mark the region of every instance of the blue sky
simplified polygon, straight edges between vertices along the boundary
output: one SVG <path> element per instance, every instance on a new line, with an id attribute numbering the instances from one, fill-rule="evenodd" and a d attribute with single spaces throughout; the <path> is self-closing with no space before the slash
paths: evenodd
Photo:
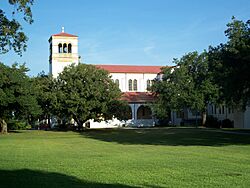
<path id="1" fill-rule="evenodd" d="M 12 52 L 0 55 L 0 61 L 8 65 L 15 63 L 13 62 L 24 63 L 30 68 L 29 75 L 36 75 L 43 70 L 48 73 L 48 40 L 51 35 L 60 32 L 63 25 L 65 28 L 65 32 L 79 36 L 79 54 L 83 59 L 83 63 L 94 64 L 117 64 L 140 65 L 172 65 L 172 59 L 181 57 L 184 54 L 195 50 L 200 52 L 208 48 L 209 45 L 216 45 L 226 41 L 224 34 L 227 24 L 233 15 L 238 19 L 246 21 L 250 18 L 250 0 L 154 0 L 49 0 L 34 0 L 33 12 L 35 22 L 31 25 L 24 23 L 23 28 L 29 38 L 28 47 L 27 51 L 20 57 Z M 0 7 L 7 13 L 12 12 L 13 8 L 8 4 L 8 0 L 0 0 Z"/>

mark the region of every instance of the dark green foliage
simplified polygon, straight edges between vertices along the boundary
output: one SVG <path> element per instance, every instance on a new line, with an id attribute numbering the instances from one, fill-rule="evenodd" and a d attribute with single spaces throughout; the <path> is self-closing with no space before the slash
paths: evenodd
<path id="1" fill-rule="evenodd" d="M 59 113 L 58 111 L 60 110 L 57 102 L 56 82 L 51 76 L 45 75 L 43 72 L 34 78 L 32 78 L 33 83 L 35 86 L 35 92 L 38 103 L 41 108 L 42 112 L 39 117 L 41 119 L 46 119 L 50 120 L 50 119 L 53 113 L 54 114 Z M 49 127 L 50 125 L 50 121 L 49 122 Z"/>
<path id="2" fill-rule="evenodd" d="M 201 112 L 203 113 L 203 126 L 205 122 L 205 117 L 207 105 L 211 102 L 217 101 L 218 93 L 218 89 L 217 85 L 213 82 L 211 73 L 208 69 L 208 59 L 206 51 L 199 55 L 196 51 L 185 55 L 180 59 L 176 59 L 172 62 L 177 65 L 174 67 L 167 67 L 163 69 L 163 80 L 157 80 L 152 87 L 152 91 L 156 93 L 158 97 L 158 101 L 155 107 L 155 112 L 161 115 L 171 110 L 182 110 L 183 108 L 187 108 Z"/>
<path id="3" fill-rule="evenodd" d="M 224 34 L 228 37 L 228 42 L 220 45 L 216 47 L 209 47 L 209 62 L 210 68 L 213 72 L 215 81 L 220 87 L 221 96 L 221 100 L 233 106 L 237 105 L 241 105 L 244 109 L 250 98 L 250 35 L 250 19 L 246 22 L 241 21 L 237 20 L 233 17 L 231 22 L 226 26 L 228 27 Z"/>
<path id="4" fill-rule="evenodd" d="M 107 113 L 105 113 L 105 117 L 108 119 L 112 119 L 112 117 L 114 117 L 120 120 L 127 120 L 132 118 L 132 113 L 131 108 L 126 101 L 118 100 L 114 100 L 109 103 Z"/>
<path id="5" fill-rule="evenodd" d="M 108 110 L 108 106 L 114 102 L 114 100 L 120 100 L 121 93 L 118 87 L 110 78 L 107 71 L 99 69 L 92 65 L 80 64 L 76 66 L 73 65 L 65 68 L 63 72 L 59 75 L 56 86 L 57 86 L 57 94 L 58 104 L 59 104 L 57 108 L 61 114 L 67 117 L 72 117 L 76 121 L 79 126 L 82 126 L 87 120 L 92 119 L 98 121 L 106 117 Z M 107 115 L 111 117 L 112 114 Z"/>
<path id="6" fill-rule="evenodd" d="M 8 130 L 24 130 L 29 129 L 32 127 L 28 124 L 26 123 L 28 122 L 16 120 L 10 120 L 6 123 L 8 123 Z"/>
<path id="7" fill-rule="evenodd" d="M 170 119 L 166 118 L 164 119 L 160 119 L 157 121 L 155 126 L 158 127 L 171 127 L 176 125 L 172 125 L 169 120 Z"/>
<path id="8" fill-rule="evenodd" d="M 221 123 L 220 123 L 216 117 L 212 116 L 208 116 L 207 119 L 205 126 L 209 128 L 220 128 Z"/>
<path id="9" fill-rule="evenodd" d="M 0 54 L 2 53 L 6 53 L 10 50 L 13 49 L 17 54 L 22 55 L 22 52 L 26 50 L 27 46 L 26 43 L 28 39 L 24 32 L 22 32 L 22 28 L 20 23 L 15 19 L 10 19 L 6 16 L 5 12 L 1 9 L 0 10 Z M 32 16 L 31 7 L 33 4 L 33 0 L 11 0 L 13 1 L 9 1 L 11 5 L 14 5 L 15 11 L 11 14 L 19 13 L 23 13 L 23 16 L 24 20 L 30 24 L 33 22 Z"/>
<path id="10" fill-rule="evenodd" d="M 0 119 L 10 119 L 14 118 L 18 120 L 28 120 L 32 116 L 36 116 L 41 113 L 41 109 L 37 103 L 34 86 L 32 80 L 25 73 L 29 70 L 23 65 L 17 66 L 16 64 L 11 67 L 6 66 L 0 62 Z"/>
<path id="11" fill-rule="evenodd" d="M 202 120 L 197 118 L 198 119 L 186 119 L 182 120 L 181 124 L 180 122 L 181 126 L 190 127 L 197 127 L 202 125 Z"/>
<path id="12" fill-rule="evenodd" d="M 223 128 L 234 128 L 234 124 L 233 121 L 232 121 L 229 119 L 224 119 L 223 121 L 222 119 L 221 126 Z"/>

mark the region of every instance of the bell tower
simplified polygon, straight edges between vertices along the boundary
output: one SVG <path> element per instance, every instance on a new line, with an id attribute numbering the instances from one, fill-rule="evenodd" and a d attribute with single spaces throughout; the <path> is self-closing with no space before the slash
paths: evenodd
<path id="1" fill-rule="evenodd" d="M 66 66 L 68 66 L 72 64 L 76 64 L 76 66 L 79 62 L 78 49 L 78 36 L 70 34 L 64 32 L 64 27 L 62 27 L 62 29 L 61 33 L 55 34 L 50 37 L 49 42 L 49 72 L 52 76 L 56 78 L 63 70 Z"/>

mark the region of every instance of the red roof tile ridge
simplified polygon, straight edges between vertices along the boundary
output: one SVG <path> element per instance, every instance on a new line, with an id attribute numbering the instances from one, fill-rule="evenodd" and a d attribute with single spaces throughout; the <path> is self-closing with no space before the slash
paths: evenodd
<path id="1" fill-rule="evenodd" d="M 60 33 L 51 35 L 54 36 L 59 36 L 72 37 L 76 37 L 78 36 L 74 35 L 68 33 L 62 32 Z"/>
<path id="2" fill-rule="evenodd" d="M 95 66 L 99 68 L 105 69 L 106 70 L 112 73 L 159 73 L 161 72 L 161 68 L 165 66 L 163 66 L 141 65 L 114 65 L 96 64 Z"/>

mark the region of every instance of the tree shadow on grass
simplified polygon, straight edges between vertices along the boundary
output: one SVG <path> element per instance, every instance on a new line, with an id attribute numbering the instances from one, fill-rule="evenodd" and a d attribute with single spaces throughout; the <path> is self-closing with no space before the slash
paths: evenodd
<path id="1" fill-rule="evenodd" d="M 23 169 L 19 170 L 0 170 L 0 187 L 3 188 L 37 188 L 47 188 L 45 187 L 52 188 L 78 188 L 82 187 L 95 188 L 112 187 L 117 188 L 131 188 L 133 187 L 125 185 L 119 184 L 108 184 L 98 183 L 81 180 L 75 177 L 71 176 L 63 175 L 65 174 L 47 172 L 41 171 L 37 171 L 26 169 Z"/>
<path id="2" fill-rule="evenodd" d="M 197 128 L 167 128 L 157 129 L 151 128 L 153 129 L 109 129 L 91 130 L 81 133 L 84 137 L 96 139 L 101 140 L 107 142 L 114 142 L 122 144 L 128 144 L 151 145 L 156 145 L 179 146 L 215 146 L 238 145 L 250 145 L 250 135 L 230 134 L 217 130 Z"/>

